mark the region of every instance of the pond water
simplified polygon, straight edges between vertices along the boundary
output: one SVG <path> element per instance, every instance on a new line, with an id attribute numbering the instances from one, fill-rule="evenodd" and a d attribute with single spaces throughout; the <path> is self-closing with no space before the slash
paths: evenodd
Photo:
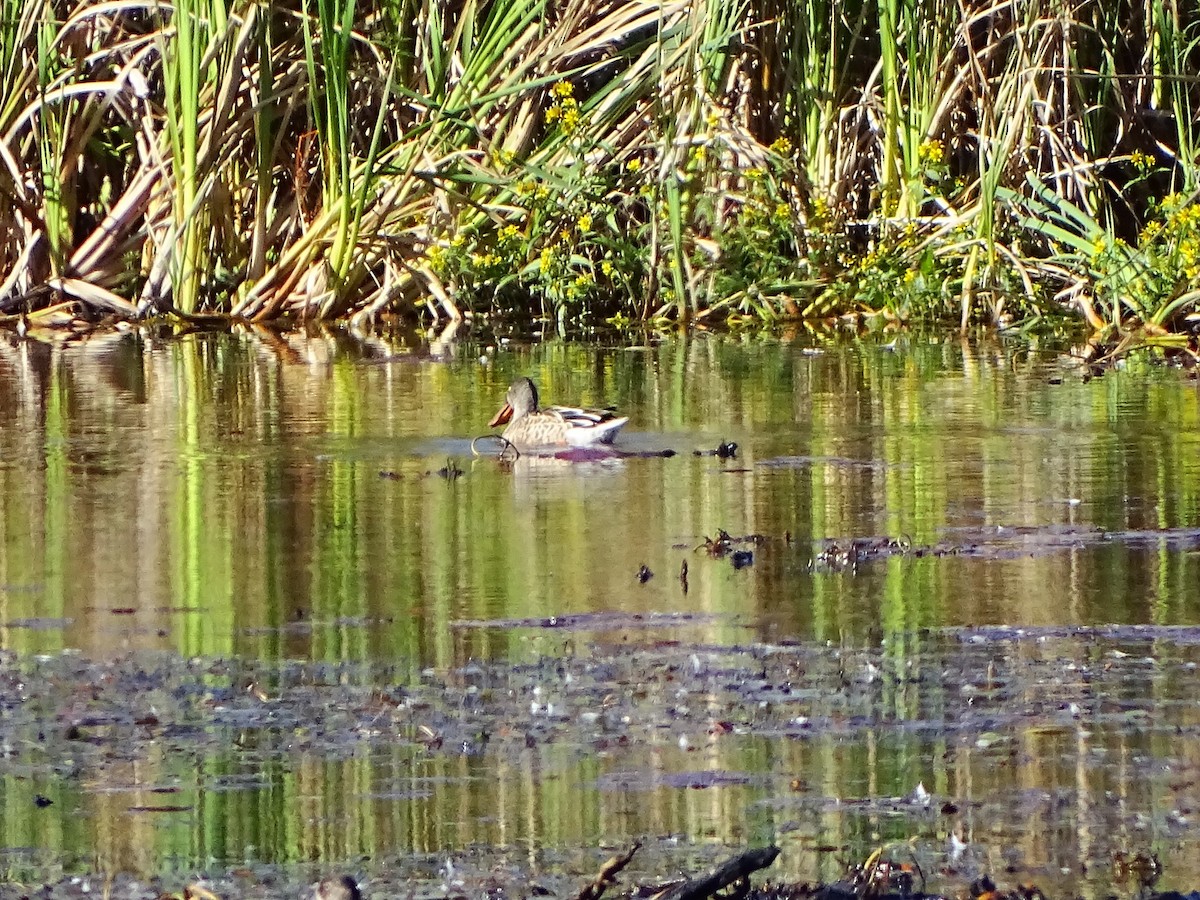
<path id="1" fill-rule="evenodd" d="M 936 888 L 989 871 L 1000 881 L 1033 880 L 1054 895 L 1102 896 L 1120 887 L 1117 854 L 1157 853 L 1165 886 L 1192 890 L 1200 877 L 1200 390 L 1190 373 L 1137 360 L 1094 378 L 1067 353 L 1018 343 L 920 340 L 820 342 L 801 336 L 660 336 L 637 346 L 244 330 L 235 334 L 105 333 L 74 343 L 0 341 L 0 879 L 27 883 L 87 876 L 243 878 L 265 896 L 330 870 L 468 895 L 505 876 L 567 894 L 615 848 L 645 840 L 644 876 L 661 877 L 751 845 L 779 843 L 776 879 L 830 879 L 880 846 L 904 848 Z M 534 378 L 545 401 L 617 407 L 631 419 L 609 459 L 497 458 L 491 443 L 472 447 L 518 374 Z M 710 452 L 725 441 L 738 445 L 731 459 Z M 722 530 L 735 553 L 711 552 Z"/>

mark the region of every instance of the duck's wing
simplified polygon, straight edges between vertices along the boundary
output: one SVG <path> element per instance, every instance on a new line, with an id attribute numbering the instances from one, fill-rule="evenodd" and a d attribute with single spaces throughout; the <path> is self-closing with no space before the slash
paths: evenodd
<path id="1" fill-rule="evenodd" d="M 602 409 L 593 409 L 577 407 L 557 406 L 545 407 L 542 411 L 554 414 L 572 427 L 585 428 L 593 428 L 610 423 L 619 418 L 614 408 Z"/>
<path id="2" fill-rule="evenodd" d="M 628 421 L 628 417 L 618 416 L 613 409 L 602 410 L 574 407 L 564 407 L 557 406 L 544 409 L 565 424 L 565 443 L 571 446 L 584 447 L 612 443 L 617 433 Z"/>

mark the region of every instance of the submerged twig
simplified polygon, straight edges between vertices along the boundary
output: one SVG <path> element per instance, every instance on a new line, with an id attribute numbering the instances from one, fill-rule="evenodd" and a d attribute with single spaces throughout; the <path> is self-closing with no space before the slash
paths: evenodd
<path id="1" fill-rule="evenodd" d="M 505 458 L 510 450 L 514 455 L 514 459 L 518 458 L 522 455 L 516 446 L 501 435 L 489 434 L 474 437 L 470 444 L 473 455 L 478 456 L 482 455 L 477 448 L 477 442 L 485 440 L 491 440 L 500 442 L 502 446 L 498 456 L 501 459 Z"/>

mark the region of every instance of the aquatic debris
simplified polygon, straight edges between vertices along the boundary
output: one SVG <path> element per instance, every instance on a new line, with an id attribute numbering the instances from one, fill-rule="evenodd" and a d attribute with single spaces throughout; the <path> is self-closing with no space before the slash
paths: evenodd
<path id="1" fill-rule="evenodd" d="M 738 443 L 731 441 L 723 441 L 711 450 L 694 450 L 693 456 L 715 456 L 721 459 L 731 459 L 736 458 L 738 447 Z"/>
<path id="2" fill-rule="evenodd" d="M 647 628 L 676 627 L 709 623 L 720 621 L 721 617 L 714 614 L 691 612 L 662 612 L 628 613 L 616 611 L 605 611 L 595 613 L 561 614 L 539 617 L 454 620 L 449 626 L 454 629 L 474 629 L 479 628 L 512 629 L 519 628 L 558 629 L 572 631 L 614 631 L 627 632 L 634 629 Z"/>
<path id="3" fill-rule="evenodd" d="M 624 854 L 613 856 L 602 865 L 596 877 L 592 883 L 584 887 L 577 895 L 576 900 L 599 900 L 609 886 L 616 882 L 616 877 L 629 863 L 642 845 L 640 841 L 635 841 Z"/>
<path id="4" fill-rule="evenodd" d="M 1133 879 L 1142 889 L 1154 887 L 1162 872 L 1162 865 L 1156 853 L 1142 851 L 1132 854 L 1121 851 L 1113 854 L 1112 868 L 1115 881 L 1121 885 Z"/>
<path id="5" fill-rule="evenodd" d="M 746 851 L 732 858 L 705 875 L 684 881 L 655 894 L 650 900 L 702 900 L 713 896 L 728 887 L 734 886 L 734 896 L 745 896 L 749 890 L 749 876 L 754 872 L 770 866 L 782 851 L 776 846 Z"/>
<path id="6" fill-rule="evenodd" d="M 884 857 L 881 849 L 875 851 L 864 863 L 848 868 L 846 877 L 833 883 L 821 885 L 767 885 L 746 895 L 751 900 L 872 900 L 946 900 L 945 895 L 925 893 L 925 875 L 916 862 L 900 862 Z M 1039 887 L 1032 884 L 1023 884 L 1013 891 L 1000 891 L 990 876 L 984 874 L 970 884 L 965 894 L 974 900 L 1047 900 Z"/>
<path id="7" fill-rule="evenodd" d="M 915 552 L 909 538 L 903 537 L 898 539 L 883 538 L 861 539 L 852 539 L 848 545 L 842 545 L 833 540 L 828 543 L 814 556 L 812 567 L 836 571 L 849 570 L 854 571 L 860 562 L 897 555 L 907 555 Z M 915 555 L 924 555 L 923 549 L 917 548 Z"/>
<path id="8" fill-rule="evenodd" d="M 679 575 L 679 579 L 683 593 L 686 594 L 689 588 L 688 575 L 688 564 L 686 559 L 682 560 Z"/>
<path id="9" fill-rule="evenodd" d="M 563 653 L 565 631 L 547 633 L 547 654 L 514 663 L 473 659 L 452 670 L 429 668 L 400 687 L 392 669 L 373 661 L 262 661 L 195 659 L 153 652 L 98 663 L 69 654 L 35 660 L 0 651 L 0 681 L 19 702 L 6 709 L 5 729 L 14 747 L 36 746 L 38 755 L 59 772 L 86 759 L 85 776 L 97 788 L 123 784 L 123 761 L 162 751 L 197 756 L 225 749 L 230 732 L 241 734 L 242 745 L 288 766 L 293 751 L 333 764 L 377 753 L 423 766 L 429 757 L 476 753 L 487 733 L 489 761 L 512 762 L 530 747 L 555 744 L 622 758 L 652 735 L 689 735 L 694 749 L 730 734 L 808 742 L 834 728 L 839 744 L 920 730 L 974 754 L 979 734 L 1018 735 L 1049 726 L 1064 734 L 1077 727 L 1065 712 L 1074 703 L 1087 709 L 1089 726 L 1116 731 L 1152 727 L 1185 753 L 1195 707 L 1195 666 L 1200 653 L 1200 627 L 1161 627 L 933 629 L 912 634 L 922 666 L 897 665 L 891 645 L 757 644 L 751 632 L 736 646 L 711 646 L 704 630 L 693 630 L 701 644 L 682 632 L 637 630 L 723 620 L 611 613 L 597 618 L 557 616 L 565 627 L 609 626 L 611 637 L 587 641 L 588 653 Z M 854 815 L 901 815 L 926 830 L 930 816 L 953 811 L 950 799 L 933 792 L 928 814 L 914 802 L 916 775 L 892 798 L 827 796 L 827 787 L 810 772 L 776 768 L 761 785 L 777 785 L 787 807 L 854 809 Z M 637 764 L 611 770 L 636 783 L 598 782 L 595 790 L 655 791 L 724 785 L 739 772 L 703 776 L 692 769 L 651 771 Z M 1006 841 L 1035 807 L 1007 795 L 956 800 L 976 816 L 991 816 Z M 879 697 L 897 678 L 922 701 L 899 723 Z M 214 791 L 262 791 L 269 788 L 256 765 L 243 776 L 214 779 Z M 381 889 L 382 879 L 417 879 L 409 870 L 394 875 L 372 861 L 372 892 L 380 896 L 406 896 L 406 891 Z M 378 797 L 409 798 L 433 783 L 380 784 Z M 1105 807 L 1096 814 L 1105 834 L 1120 835 L 1126 811 Z M 804 896 L 789 884 L 774 894 L 756 890 L 746 900 L 784 900 Z M 1088 879 L 1109 878 L 1111 857 L 1099 850 Z M 608 853 L 589 862 L 578 882 L 554 895 L 568 900 Z M 151 705 L 166 727 L 130 727 Z M 43 789 L 56 806 L 25 813 L 33 820 L 62 807 L 61 794 Z M 850 886 L 822 894 L 822 900 L 858 900 Z M 271 895 L 301 898 L 316 878 L 305 868 L 303 889 Z M 271 702 L 265 705 L 246 691 L 248 683 L 268 689 Z M 222 885 L 221 897 L 262 896 Z M 454 636 L 460 647 L 483 643 L 472 636 Z M 288 742 L 270 743 L 280 727 L 288 729 Z M 1054 900 L 1070 900 L 1077 892 L 1055 889 Z M 911 900 L 916 900 L 921 878 L 914 871 Z M 1086 648 L 1088 668 L 1081 671 L 1079 646 Z M 69 740 L 72 724 L 88 742 Z M 1106 774 L 1116 761 L 1091 763 Z M 120 759 L 108 751 L 120 740 Z M 55 900 L 85 900 L 64 893 Z M 1150 678 L 1156 690 L 1141 690 Z"/>
<path id="10" fill-rule="evenodd" d="M 313 894 L 314 900 L 361 900 L 362 896 L 357 882 L 349 875 L 327 877 L 318 883 Z"/>
<path id="11" fill-rule="evenodd" d="M 849 866 L 844 877 L 835 882 L 820 884 L 794 883 L 768 883 L 751 887 L 749 875 L 771 865 L 781 852 L 777 845 L 741 852 L 702 876 L 681 880 L 653 892 L 644 886 L 628 895 L 648 897 L 652 900 L 706 900 L 713 897 L 735 897 L 741 900 L 947 900 L 943 895 L 926 893 L 924 874 L 916 861 L 904 862 L 885 857 L 883 849 L 876 850 L 861 864 Z M 965 893 L 973 900 L 1045 900 L 1045 896 L 1035 884 L 1022 884 L 1012 891 L 1001 891 L 985 873 L 970 884 Z M 574 900 L 598 900 L 607 888 L 616 882 L 616 875 L 626 867 L 641 844 L 636 842 L 627 852 L 607 860 L 594 881 L 579 892 Z M 1149 900 L 1175 900 L 1166 894 L 1150 895 Z"/>
<path id="12" fill-rule="evenodd" d="M 447 460 L 446 465 L 439 469 L 434 473 L 439 477 L 451 481 L 461 477 L 464 473 L 453 460 Z"/>
<path id="13" fill-rule="evenodd" d="M 646 564 L 642 564 L 639 569 L 636 576 L 639 583 L 644 584 L 652 578 L 654 573 L 649 568 Z"/>
<path id="14" fill-rule="evenodd" d="M 198 883 L 191 883 L 184 888 L 183 896 L 184 900 L 221 900 L 219 896 L 202 885 Z"/>
<path id="15" fill-rule="evenodd" d="M 752 551 L 748 550 L 737 550 L 732 553 L 731 559 L 734 569 L 741 569 L 752 565 L 754 561 L 754 555 Z"/>
<path id="16" fill-rule="evenodd" d="M 729 534 L 723 529 L 719 529 L 715 538 L 705 536 L 703 543 L 696 548 L 697 550 L 703 548 L 711 557 L 718 558 L 727 555 L 732 549 L 733 540 Z"/>
<path id="17" fill-rule="evenodd" d="M 704 549 L 710 557 L 721 558 L 733 552 L 736 544 L 749 544 L 753 546 L 762 546 L 769 542 L 769 538 L 760 534 L 752 534 L 740 536 L 733 536 L 723 529 L 718 529 L 716 537 L 705 536 L 703 543 L 697 546 L 695 550 Z"/>
<path id="18" fill-rule="evenodd" d="M 270 695 L 256 680 L 250 679 L 245 683 L 244 688 L 245 692 L 261 703 L 266 703 L 270 701 Z"/>
<path id="19" fill-rule="evenodd" d="M 1066 525 L 1042 525 L 1026 526 L 990 525 L 984 527 L 955 530 L 955 540 L 943 540 L 933 544 L 914 544 L 906 534 L 897 538 L 881 537 L 857 537 L 847 540 L 831 540 L 820 545 L 812 560 L 810 569 L 831 571 L 854 570 L 859 564 L 901 556 L 911 558 L 959 556 L 976 559 L 1011 559 L 1117 543 L 1133 549 L 1159 547 L 1190 552 L 1200 545 L 1200 529 L 1193 528 L 1107 530 L 1090 526 Z"/>
<path id="20" fill-rule="evenodd" d="M 443 744 L 444 738 L 441 732 L 422 724 L 418 726 L 418 733 L 417 742 L 421 744 L 431 751 L 440 749 Z"/>
<path id="21" fill-rule="evenodd" d="M 911 804 L 928 808 L 931 802 L 931 796 L 921 781 L 916 786 L 906 799 Z"/>
<path id="22" fill-rule="evenodd" d="M 972 900 L 1045 900 L 1043 893 L 1039 888 L 1032 884 L 1023 884 L 1018 886 L 1017 890 L 1008 892 L 1000 891 L 990 876 L 986 873 L 969 884 L 968 893 Z"/>
<path id="23" fill-rule="evenodd" d="M 863 864 L 851 868 L 849 882 L 853 889 L 854 895 L 859 898 L 880 898 L 889 896 L 912 897 L 914 893 L 914 874 L 919 875 L 922 881 L 920 894 L 924 896 L 924 875 L 914 863 L 901 863 L 884 858 L 882 848 L 872 853 Z"/>
<path id="24" fill-rule="evenodd" d="M 522 455 L 517 448 L 502 436 L 493 434 L 475 436 L 471 441 L 470 445 L 473 456 L 482 456 L 479 444 L 491 443 L 497 447 L 496 455 L 499 460 L 509 460 L 518 458 Z"/>

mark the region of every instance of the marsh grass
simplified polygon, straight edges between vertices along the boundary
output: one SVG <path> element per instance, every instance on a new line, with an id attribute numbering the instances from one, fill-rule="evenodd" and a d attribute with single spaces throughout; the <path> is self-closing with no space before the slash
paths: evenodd
<path id="1" fill-rule="evenodd" d="M 4 0 L 0 41 L 0 257 L 0 312 L 28 316 L 68 301 L 82 317 L 214 313 L 257 320 L 420 315 L 434 320 L 511 309 L 559 320 L 725 317 L 736 321 L 857 315 L 1008 323 L 1068 311 L 1099 328 L 1191 329 L 1200 287 L 1196 217 L 1200 15 L 1192 4 L 890 0 L 854 5 L 776 0 L 465 0 L 297 0 L 266 6 L 239 0 L 90 3 Z"/>

